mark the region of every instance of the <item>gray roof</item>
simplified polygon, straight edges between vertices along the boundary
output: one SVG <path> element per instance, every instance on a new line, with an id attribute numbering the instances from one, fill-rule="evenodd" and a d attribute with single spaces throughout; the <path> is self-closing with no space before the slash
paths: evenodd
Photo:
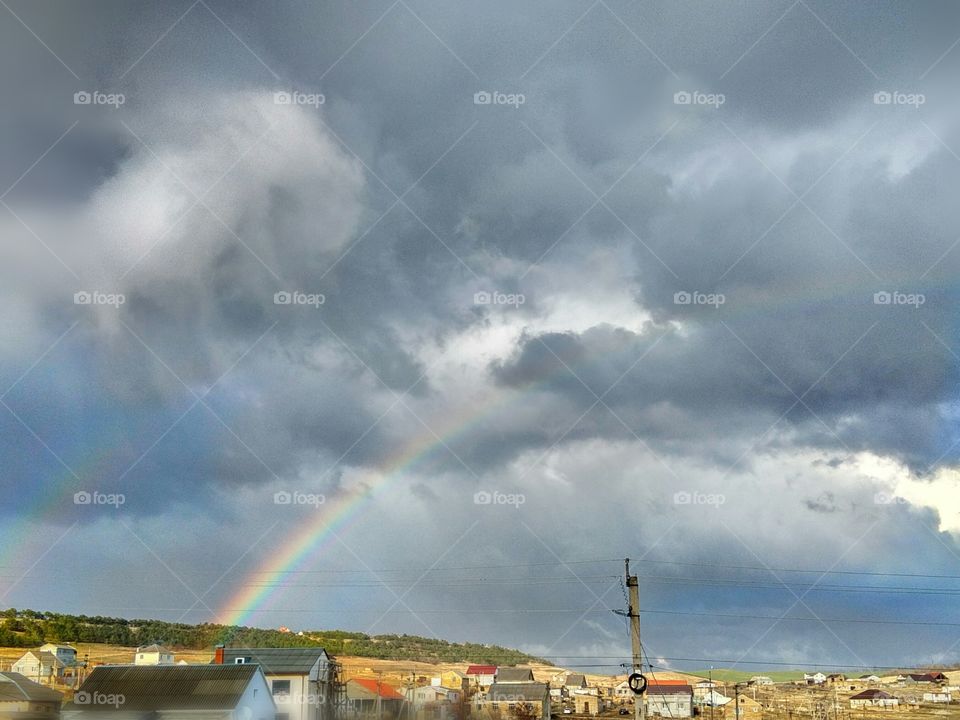
<path id="1" fill-rule="evenodd" d="M 137 648 L 137 653 L 161 653 L 172 654 L 172 651 L 165 647 L 161 645 L 155 643 L 150 645 Z"/>
<path id="2" fill-rule="evenodd" d="M 325 649 L 317 647 L 307 648 L 223 648 L 224 664 L 235 664 L 237 660 L 242 658 L 244 662 L 259 664 L 266 675 L 279 674 L 308 674 L 315 664 L 326 656 Z"/>
<path id="3" fill-rule="evenodd" d="M 1 672 L 0 677 L 0 703 L 9 702 L 17 702 L 25 700 L 37 702 L 62 702 L 62 694 L 50 688 L 30 680 L 20 673 L 10 672 Z"/>
<path id="4" fill-rule="evenodd" d="M 495 683 L 507 682 L 511 683 L 532 682 L 533 678 L 532 670 L 528 668 L 502 667 L 498 667 L 495 677 Z"/>
<path id="5" fill-rule="evenodd" d="M 77 692 L 124 696 L 124 702 L 118 709 L 111 705 L 85 705 L 75 701 L 70 707 L 74 710 L 88 710 L 96 714 L 116 709 L 128 712 L 174 710 L 231 710 L 236 708 L 249 684 L 259 671 L 258 665 L 191 665 L 145 666 L 124 665 L 96 667 Z"/>
<path id="6" fill-rule="evenodd" d="M 646 691 L 648 694 L 661 695 L 693 695 L 693 688 L 688 684 L 679 685 L 665 684 L 649 684 Z"/>
<path id="7" fill-rule="evenodd" d="M 544 683 L 528 682 L 524 683 L 500 684 L 495 683 L 491 685 L 487 693 L 487 700 L 494 702 L 534 701 L 541 702 L 549 695 L 548 685 Z"/>
<path id="8" fill-rule="evenodd" d="M 571 686 L 582 687 L 586 685 L 586 680 L 584 674 L 575 673 L 571 673 L 566 676 L 565 683 L 566 686 Z"/>

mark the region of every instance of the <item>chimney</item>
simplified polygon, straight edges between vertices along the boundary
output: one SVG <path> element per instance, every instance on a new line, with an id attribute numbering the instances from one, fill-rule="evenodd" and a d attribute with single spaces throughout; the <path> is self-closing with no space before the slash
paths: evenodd
<path id="1" fill-rule="evenodd" d="M 219 644 L 215 646 L 215 651 L 214 664 L 224 664 L 224 644 Z"/>

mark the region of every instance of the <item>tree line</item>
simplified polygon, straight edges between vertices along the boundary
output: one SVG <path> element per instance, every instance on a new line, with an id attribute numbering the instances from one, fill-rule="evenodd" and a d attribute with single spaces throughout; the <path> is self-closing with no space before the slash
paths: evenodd
<path id="1" fill-rule="evenodd" d="M 303 635 L 271 629 L 206 623 L 197 625 L 146 619 L 133 619 L 65 614 L 11 608 L 0 613 L 0 647 L 36 647 L 46 642 L 79 643 L 101 643 L 129 647 L 159 643 L 173 649 L 209 649 L 218 644 L 248 647 L 322 647 L 331 655 L 348 655 L 388 660 L 413 660 L 441 662 L 468 662 L 501 665 L 513 665 L 544 661 L 514 649 L 491 645 L 471 643 L 457 643 L 411 635 L 368 635 L 364 633 L 335 630 L 304 631 Z"/>

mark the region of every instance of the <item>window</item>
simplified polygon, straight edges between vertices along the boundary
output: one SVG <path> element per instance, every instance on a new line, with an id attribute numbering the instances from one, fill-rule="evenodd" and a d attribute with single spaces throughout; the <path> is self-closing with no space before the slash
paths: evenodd
<path id="1" fill-rule="evenodd" d="M 273 680 L 272 685 L 272 694 L 275 696 L 290 696 L 291 680 Z"/>
<path id="2" fill-rule="evenodd" d="M 234 660 L 235 664 L 245 664 L 246 660 L 246 658 L 242 657 L 238 657 Z"/>

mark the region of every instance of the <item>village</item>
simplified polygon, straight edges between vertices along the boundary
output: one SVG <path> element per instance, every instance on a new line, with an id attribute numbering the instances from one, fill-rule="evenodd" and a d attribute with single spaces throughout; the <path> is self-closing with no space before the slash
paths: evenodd
<path id="1" fill-rule="evenodd" d="M 786 681 L 759 674 L 733 683 L 676 671 L 646 671 L 644 692 L 637 694 L 625 675 L 608 676 L 572 672 L 548 665 L 500 666 L 483 664 L 371 663 L 369 658 L 337 659 L 319 647 L 248 648 L 217 645 L 211 652 L 175 651 L 155 643 L 97 659 L 69 644 L 47 643 L 0 664 L 0 717 L 36 720 L 94 720 L 101 717 L 171 720 L 219 718 L 238 720 L 537 720 L 634 715 L 635 698 L 640 696 L 646 718 L 709 718 L 713 720 L 760 720 L 769 719 L 851 720 L 888 714 L 901 718 L 960 716 L 960 670 L 850 676 L 840 673 L 811 672 Z"/>

